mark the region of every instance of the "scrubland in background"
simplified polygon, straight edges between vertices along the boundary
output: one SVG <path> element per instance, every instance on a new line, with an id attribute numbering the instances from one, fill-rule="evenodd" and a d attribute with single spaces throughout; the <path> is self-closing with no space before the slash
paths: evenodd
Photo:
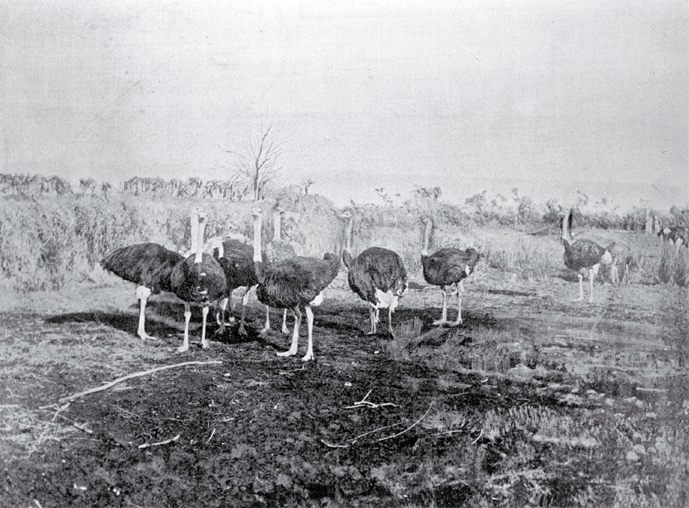
<path id="1" fill-rule="evenodd" d="M 108 196 L 68 194 L 27 198 L 19 195 L 0 197 L 0 287 L 24 291 L 58 289 L 68 282 L 78 282 L 90 278 L 106 252 L 122 246 L 145 242 L 159 243 L 171 249 L 186 252 L 190 245 L 189 210 L 201 205 L 209 215 L 208 237 L 232 233 L 251 238 L 251 209 L 257 204 L 252 202 L 159 195 L 137 195 L 113 192 Z M 410 273 L 419 273 L 422 242 L 422 216 L 431 216 L 436 224 L 431 241 L 431 249 L 443 247 L 473 247 L 480 251 L 485 265 L 526 278 L 542 278 L 558 274 L 563 270 L 559 236 L 559 221 L 564 208 L 550 200 L 543 209 L 538 209 L 529 198 L 519 196 L 517 191 L 511 201 L 487 200 L 485 192 L 469 198 L 463 206 L 449 205 L 437 199 L 439 193 L 420 192 L 400 206 L 386 201 L 382 206 L 353 204 L 353 251 L 357 253 L 372 245 L 384 246 L 400 253 Z M 603 209 L 598 205 L 594 207 L 581 206 L 575 213 L 576 237 L 593 239 L 604 245 L 614 240 L 623 240 L 632 247 L 636 282 L 672 282 L 687 285 L 689 267 L 686 250 L 663 244 L 655 235 L 643 235 L 648 217 L 646 209 L 639 208 L 623 213 Z M 340 253 L 343 243 L 343 224 L 330 201 L 318 195 L 304 195 L 290 187 L 276 191 L 258 205 L 265 211 L 264 238 L 272 238 L 272 208 L 278 201 L 285 211 L 282 236 L 292 243 L 299 254 L 321 257 L 326 251 Z M 689 210 L 674 208 L 664 216 L 654 212 L 662 224 L 689 224 Z"/>

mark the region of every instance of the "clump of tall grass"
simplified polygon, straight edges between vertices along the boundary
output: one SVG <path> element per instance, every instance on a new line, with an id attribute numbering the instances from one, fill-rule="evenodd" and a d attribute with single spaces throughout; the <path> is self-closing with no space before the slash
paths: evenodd
<path id="1" fill-rule="evenodd" d="M 689 249 L 682 246 L 677 247 L 666 241 L 663 247 L 656 271 L 656 275 L 659 282 L 668 283 L 674 283 L 680 286 L 685 286 L 689 285 Z"/>
<path id="2" fill-rule="evenodd" d="M 484 261 L 488 266 L 502 271 L 515 273 L 526 279 L 543 279 L 558 273 L 562 266 L 562 247 L 550 237 L 518 237 L 516 238 L 504 238 L 487 240 L 481 251 Z"/>

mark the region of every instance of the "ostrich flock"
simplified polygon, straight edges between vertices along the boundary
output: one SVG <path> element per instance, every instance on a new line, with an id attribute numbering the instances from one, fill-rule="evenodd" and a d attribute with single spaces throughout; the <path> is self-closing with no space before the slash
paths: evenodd
<path id="1" fill-rule="evenodd" d="M 245 239 L 230 236 L 213 238 L 203 243 L 207 217 L 201 209 L 193 209 L 191 215 L 191 251 L 185 256 L 153 242 L 122 247 L 111 252 L 101 261 L 103 268 L 137 285 L 136 295 L 139 302 L 138 336 L 143 340 L 152 339 L 145 331 L 145 309 L 149 295 L 164 292 L 174 293 L 184 302 L 185 310 L 184 342 L 176 351 L 185 352 L 189 347 L 189 326 L 192 305 L 202 306 L 201 346 L 207 349 L 206 331 L 207 317 L 211 304 L 217 309 L 218 334 L 224 333 L 227 325 L 226 314 L 233 290 L 244 287 L 239 332 L 246 335 L 245 313 L 250 291 L 254 288 L 258 300 L 266 306 L 266 319 L 261 335 L 270 331 L 270 308 L 283 309 L 282 333 L 288 334 L 287 314 L 290 310 L 294 318 L 291 347 L 285 352 L 279 352 L 277 356 L 292 356 L 297 354 L 302 316 L 306 313 L 308 340 L 304 361 L 313 360 L 313 308 L 323 301 L 323 292 L 339 273 L 340 260 L 335 253 L 325 253 L 322 258 L 297 256 L 291 244 L 281 239 L 281 207 L 274 208 L 274 233 L 272 241 L 264 246 L 261 239 L 262 209 L 253 209 L 253 244 L 249 245 Z M 375 246 L 366 249 L 354 257 L 351 249 L 353 214 L 348 210 L 338 215 L 345 221 L 345 245 L 341 259 L 348 271 L 348 283 L 353 292 L 368 304 L 370 316 L 370 334 L 376 334 L 380 308 L 388 310 L 388 332 L 394 337 L 391 317 L 408 287 L 407 273 L 401 257 L 392 250 Z M 424 279 L 428 284 L 440 287 L 443 297 L 441 318 L 432 324 L 455 326 L 462 324 L 461 316 L 463 280 L 472 274 L 481 256 L 475 249 L 441 248 L 429 256 L 429 243 L 434 224 L 431 218 L 423 216 L 424 241 L 421 257 Z M 564 247 L 564 261 L 567 268 L 577 271 L 579 279 L 579 301 L 584 299 L 582 274 L 588 271 L 590 288 L 588 301 L 593 302 L 593 282 L 601 265 L 610 265 L 612 282 L 619 282 L 618 265 L 624 267 L 623 280 L 628 278 L 629 265 L 632 260 L 630 247 L 622 242 L 613 242 L 605 248 L 587 239 L 574 240 L 572 232 L 572 209 L 566 213 L 561 225 L 561 237 Z M 672 240 L 678 245 L 689 245 L 689 234 L 680 228 L 661 230 L 659 236 Z M 447 296 L 457 296 L 457 319 L 448 322 Z"/>

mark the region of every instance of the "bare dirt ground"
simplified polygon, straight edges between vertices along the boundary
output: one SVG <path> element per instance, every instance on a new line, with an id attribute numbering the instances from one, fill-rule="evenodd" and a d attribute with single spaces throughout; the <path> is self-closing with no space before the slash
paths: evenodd
<path id="1" fill-rule="evenodd" d="M 169 294 L 150 299 L 147 331 L 161 340 L 142 342 L 135 336 L 138 309 L 133 286 L 113 277 L 104 283 L 75 285 L 58 292 L 6 297 L 5 311 L 0 314 L 0 460 L 0 505 L 10 507 L 349 506 L 681 506 L 688 502 L 689 468 L 689 395 L 681 348 L 684 292 L 673 286 L 596 284 L 595 303 L 571 302 L 579 290 L 571 275 L 531 283 L 485 267 L 465 283 L 463 327 L 438 329 L 430 324 L 440 316 L 441 292 L 416 278 L 394 317 L 396 335 L 367 336 L 368 310 L 347 287 L 343 272 L 329 288 L 324 304 L 315 310 L 316 361 L 303 364 L 305 329 L 297 358 L 277 358 L 290 342 L 278 331 L 276 311 L 272 331 L 263 339 L 253 331 L 262 326 L 263 309 L 251 299 L 249 336 L 213 337 L 210 350 L 199 349 L 199 328 L 193 330 L 191 351 L 177 355 L 183 329 L 183 305 Z M 183 366 L 124 381 L 110 388 L 66 402 L 59 399 L 132 373 L 188 361 L 221 362 Z"/>

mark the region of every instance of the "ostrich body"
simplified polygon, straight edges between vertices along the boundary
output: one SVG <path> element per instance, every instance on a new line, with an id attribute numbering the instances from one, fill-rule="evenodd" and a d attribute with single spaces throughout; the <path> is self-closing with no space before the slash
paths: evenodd
<path id="1" fill-rule="evenodd" d="M 610 254 L 611 258 L 610 271 L 611 283 L 615 284 L 620 282 L 618 266 L 624 266 L 624 272 L 622 278 L 623 283 L 626 280 L 629 284 L 629 268 L 633 260 L 631 248 L 625 242 L 613 242 L 604 249 Z"/>
<path id="2" fill-rule="evenodd" d="M 308 346 L 303 361 L 313 360 L 313 342 L 312 338 L 313 322 L 312 306 L 320 305 L 322 301 L 322 292 L 336 276 L 339 270 L 339 261 L 333 253 L 326 253 L 323 259 L 308 257 L 296 257 L 272 263 L 263 261 L 261 254 L 261 210 L 254 210 L 254 266 L 258 281 L 257 296 L 260 302 L 271 307 L 291 309 L 294 315 L 294 327 L 291 347 L 288 351 L 279 353 L 278 356 L 294 356 L 297 352 L 300 326 L 303 308 L 306 313 L 308 330 Z"/>
<path id="3" fill-rule="evenodd" d="M 588 270 L 589 274 L 590 292 L 589 303 L 593 303 L 593 281 L 600 267 L 600 263 L 610 264 L 612 260 L 611 254 L 598 244 L 590 240 L 582 239 L 575 241 L 571 232 L 572 220 L 572 210 L 567 212 L 562 224 L 562 240 L 565 248 L 564 257 L 564 261 L 567 268 L 577 271 L 579 280 L 579 297 L 574 301 L 581 301 L 584 299 L 583 292 L 583 276 L 581 271 Z"/>
<path id="4" fill-rule="evenodd" d="M 406 269 L 400 256 L 393 251 L 379 247 L 370 247 L 352 259 L 351 242 L 353 218 L 351 212 L 345 212 L 340 216 L 347 221 L 345 236 L 346 240 L 346 246 L 343 252 L 343 261 L 348 270 L 348 282 L 351 289 L 363 300 L 369 304 L 370 323 L 371 325 L 369 335 L 377 333 L 377 324 L 379 320 L 379 309 L 388 308 L 388 329 L 390 334 L 394 336 L 391 320 L 392 314 L 397 307 L 408 286 Z"/>
<path id="5" fill-rule="evenodd" d="M 273 213 L 274 235 L 272 240 L 265 246 L 265 254 L 269 260 L 273 263 L 287 259 L 296 257 L 296 253 L 292 245 L 287 241 L 282 239 L 281 234 L 281 229 L 282 215 L 284 211 L 280 206 L 276 206 Z M 266 334 L 270 329 L 270 307 L 266 305 L 266 318 L 265 325 L 260 334 Z M 282 333 L 286 334 L 290 333 L 287 326 L 287 310 L 285 307 L 283 314 Z"/>
<path id="6" fill-rule="evenodd" d="M 434 325 L 444 325 L 457 326 L 462 323 L 461 313 L 462 301 L 462 294 L 464 290 L 462 281 L 472 273 L 480 258 L 479 253 L 474 249 L 463 250 L 455 248 L 443 248 L 429 256 L 428 250 L 433 224 L 431 218 L 425 218 L 424 221 L 426 225 L 424 237 L 424 245 L 421 255 L 424 279 L 428 284 L 440 286 L 443 296 L 443 302 L 441 319 L 433 322 Z M 448 288 L 454 286 L 454 290 L 449 294 L 457 294 L 458 313 L 456 321 L 451 322 L 447 320 L 447 304 Z"/>
<path id="7" fill-rule="evenodd" d="M 171 273 L 176 265 L 185 259 L 182 255 L 155 243 L 144 243 L 120 248 L 109 253 L 101 262 L 103 268 L 128 281 L 137 284 L 136 295 L 139 302 L 139 317 L 137 334 L 143 340 L 155 338 L 145 332 L 145 311 L 147 300 L 151 294 L 157 294 L 162 291 L 173 292 L 170 280 Z"/>
<path id="8" fill-rule="evenodd" d="M 202 252 L 203 236 L 206 220 L 205 214 L 201 213 L 192 217 L 192 249 L 194 253 L 176 265 L 171 272 L 170 279 L 171 288 L 176 295 L 185 302 L 185 321 L 184 342 L 177 352 L 186 352 L 189 347 L 189 324 L 191 316 L 191 303 L 202 305 L 202 325 L 201 346 L 206 349 L 209 345 L 206 339 L 206 325 L 209 306 L 224 295 L 227 287 L 225 274 L 220 264 L 212 255 Z"/>
<path id="9" fill-rule="evenodd" d="M 242 300 L 242 310 L 239 331 L 242 335 L 246 334 L 245 323 L 245 313 L 250 290 L 258 283 L 253 266 L 253 248 L 241 241 L 233 238 L 220 238 L 206 244 L 206 249 L 212 252 L 214 258 L 217 259 L 224 272 L 226 280 L 226 287 L 217 317 L 219 328 L 218 333 L 223 334 L 226 326 L 225 313 L 228 306 L 231 301 L 232 293 L 236 288 L 246 287 Z M 234 318 L 230 317 L 232 323 Z"/>

